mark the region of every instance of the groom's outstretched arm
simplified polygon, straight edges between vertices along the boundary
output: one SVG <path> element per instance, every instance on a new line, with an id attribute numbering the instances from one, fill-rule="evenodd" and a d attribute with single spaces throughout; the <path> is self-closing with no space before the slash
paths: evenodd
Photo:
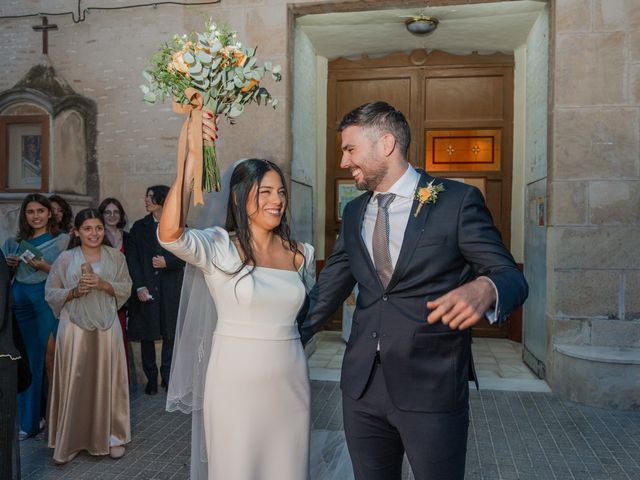
<path id="1" fill-rule="evenodd" d="M 528 285 L 523 275 L 518 269 L 516 263 L 508 249 L 504 246 L 499 233 L 493 222 L 481 193 L 475 188 L 469 188 L 463 200 L 458 217 L 458 246 L 461 253 L 474 271 L 476 279 L 459 287 L 436 299 L 427 303 L 427 308 L 432 310 L 427 320 L 430 324 L 441 321 L 454 329 L 464 329 L 472 327 L 483 317 L 489 308 L 494 305 L 497 323 L 505 321 L 509 314 L 526 300 L 528 293 Z"/>
<path id="2" fill-rule="evenodd" d="M 325 266 L 321 272 L 317 282 L 310 292 L 307 307 L 300 312 L 299 319 L 301 338 L 303 345 L 307 343 L 312 337 L 328 320 L 333 313 L 346 299 L 350 294 L 356 282 L 351 272 L 347 253 L 344 248 L 344 237 L 341 225 L 341 230 L 332 253 L 327 260 Z"/>

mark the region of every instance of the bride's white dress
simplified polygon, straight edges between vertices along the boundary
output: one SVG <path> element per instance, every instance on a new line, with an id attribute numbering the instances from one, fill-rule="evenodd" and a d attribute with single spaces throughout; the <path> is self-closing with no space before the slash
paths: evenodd
<path id="1" fill-rule="evenodd" d="M 256 267 L 248 276 L 249 266 L 234 277 L 224 273 L 236 271 L 242 262 L 237 250 L 225 229 L 214 227 L 203 230 L 187 229 L 179 240 L 162 245 L 177 256 L 201 269 L 217 309 L 218 316 L 205 383 L 203 408 L 209 480 L 308 480 L 309 470 L 310 390 L 307 366 L 296 323 L 296 316 L 305 299 L 304 271 L 313 272 L 313 247 L 304 243 L 305 266 L 298 271 Z"/>

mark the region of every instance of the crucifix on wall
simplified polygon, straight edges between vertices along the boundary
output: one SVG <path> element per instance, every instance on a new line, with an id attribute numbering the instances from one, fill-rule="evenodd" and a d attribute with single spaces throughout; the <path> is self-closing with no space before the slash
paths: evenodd
<path id="1" fill-rule="evenodd" d="M 48 30 L 57 30 L 58 28 L 56 24 L 48 24 L 48 20 L 46 16 L 42 16 L 42 25 L 31 26 L 36 31 L 42 31 L 43 38 L 43 42 L 42 53 L 48 56 Z"/>

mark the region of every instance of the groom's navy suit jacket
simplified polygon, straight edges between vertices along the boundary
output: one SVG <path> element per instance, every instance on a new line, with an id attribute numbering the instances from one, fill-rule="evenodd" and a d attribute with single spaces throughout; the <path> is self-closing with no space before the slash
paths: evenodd
<path id="1" fill-rule="evenodd" d="M 425 204 L 418 215 L 414 216 L 419 202 L 414 202 L 395 269 L 387 289 L 383 288 L 361 235 L 364 213 L 373 193 L 367 192 L 346 205 L 339 236 L 334 249 L 309 296 L 309 306 L 301 327 L 302 340 L 305 344 L 348 296 L 357 282 L 359 289 L 350 337 L 347 345 L 342 368 L 341 385 L 344 394 L 357 399 L 364 393 L 374 362 L 378 344 L 387 389 L 394 405 L 403 411 L 446 412 L 468 406 L 468 382 L 472 367 L 470 330 L 452 330 L 441 322 L 431 325 L 425 321 L 429 312 L 426 303 L 480 276 L 490 277 L 498 290 L 497 319 L 500 323 L 527 298 L 528 287 L 512 256 L 503 244 L 479 189 L 462 183 L 436 178 L 435 184 L 442 183 L 446 189 L 438 195 L 436 204 Z M 419 169 L 421 176 L 419 186 L 424 186 L 434 178 Z"/>

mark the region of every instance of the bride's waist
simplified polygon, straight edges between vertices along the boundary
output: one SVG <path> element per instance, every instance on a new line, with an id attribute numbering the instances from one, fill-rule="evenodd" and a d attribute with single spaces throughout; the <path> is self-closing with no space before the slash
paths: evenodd
<path id="1" fill-rule="evenodd" d="M 296 324 L 280 324 L 258 323 L 243 323 L 231 321 L 227 321 L 219 318 L 214 333 L 216 335 L 267 340 L 292 340 L 301 338 Z"/>

